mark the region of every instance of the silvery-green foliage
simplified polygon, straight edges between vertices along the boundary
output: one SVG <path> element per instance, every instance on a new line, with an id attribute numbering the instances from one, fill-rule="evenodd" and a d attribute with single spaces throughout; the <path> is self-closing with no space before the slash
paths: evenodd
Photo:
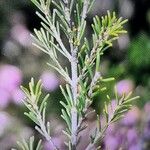
<path id="1" fill-rule="evenodd" d="M 62 93 L 66 100 L 66 102 L 60 101 L 63 107 L 61 116 L 66 123 L 67 127 L 63 132 L 68 138 L 68 141 L 64 143 L 68 146 L 68 150 L 76 150 L 80 140 L 79 133 L 86 129 L 87 126 L 82 126 L 84 119 L 87 118 L 90 113 L 88 108 L 90 107 L 93 102 L 95 96 L 99 95 L 103 91 L 108 89 L 101 86 L 102 83 L 109 82 L 115 79 L 112 77 L 108 78 L 104 78 L 101 73 L 101 69 L 100 64 L 102 55 L 104 54 L 105 50 L 112 46 L 114 41 L 118 39 L 119 35 L 127 32 L 123 29 L 123 25 L 128 21 L 121 18 L 117 18 L 115 12 L 111 13 L 109 12 L 103 17 L 94 16 L 92 27 L 93 28 L 92 43 L 85 37 L 86 25 L 86 17 L 94 1 L 92 0 L 57 0 L 59 1 L 51 0 L 30 0 L 36 5 L 39 10 L 35 13 L 41 18 L 41 26 L 40 30 L 34 29 L 35 35 L 32 35 L 34 41 L 34 45 L 49 56 L 52 62 L 47 64 L 54 69 L 63 77 L 66 82 L 66 86 L 60 86 Z M 54 149 L 58 149 L 51 140 L 49 122 L 45 122 L 45 118 L 48 95 L 43 99 L 41 96 L 41 81 L 35 84 L 32 78 L 28 89 L 22 87 L 22 89 L 26 95 L 24 102 L 25 105 L 28 109 L 30 111 L 24 114 L 36 123 L 36 130 L 44 136 L 46 140 L 52 143 Z M 115 122 L 123 116 L 131 107 L 131 102 L 139 97 L 130 98 L 131 94 L 121 96 L 123 97 L 119 99 L 115 90 L 117 104 L 115 109 L 110 115 L 108 112 L 108 108 L 111 103 L 109 95 L 106 95 L 106 99 L 103 114 L 106 120 L 105 125 L 101 126 L 100 116 L 97 117 L 97 126 L 94 133 L 90 135 L 91 141 L 85 150 L 94 150 L 98 149 L 99 144 L 103 138 L 106 130 L 111 123 Z M 71 73 L 69 73 L 69 69 L 60 63 L 58 57 L 60 54 L 67 59 L 71 69 Z M 64 44 L 62 39 L 62 35 L 67 39 Z M 69 48 L 65 45 L 68 41 Z"/>
<path id="2" fill-rule="evenodd" d="M 34 136 L 33 136 L 31 137 L 30 138 L 28 142 L 23 139 L 22 142 L 17 142 L 19 149 L 20 150 L 42 150 L 42 148 L 43 148 L 41 143 L 43 142 L 40 140 L 35 147 L 34 142 Z M 15 150 L 17 149 L 13 149 L 11 150 Z"/>
<path id="3" fill-rule="evenodd" d="M 42 85 L 40 79 L 37 84 L 34 83 L 34 79 L 32 78 L 30 83 L 29 84 L 29 91 L 27 88 L 21 87 L 26 96 L 25 100 L 23 101 L 26 107 L 28 108 L 29 112 L 27 112 L 23 113 L 27 116 L 36 124 L 35 129 L 42 135 L 44 136 L 47 141 L 51 142 L 51 143 L 55 149 L 57 149 L 53 142 L 52 142 L 50 134 L 50 123 L 45 121 L 47 120 L 45 119 L 46 115 L 46 110 L 47 100 L 49 96 L 49 94 L 48 94 L 43 98 L 41 98 L 42 93 L 41 91 Z"/>

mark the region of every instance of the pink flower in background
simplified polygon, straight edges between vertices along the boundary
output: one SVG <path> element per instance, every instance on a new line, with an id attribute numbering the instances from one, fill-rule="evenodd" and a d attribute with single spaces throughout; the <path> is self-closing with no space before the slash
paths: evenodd
<path id="1" fill-rule="evenodd" d="M 57 87 L 58 89 L 59 84 L 59 80 L 55 74 L 51 72 L 46 71 L 46 72 L 43 73 L 40 78 L 41 78 L 43 86 L 44 89 L 48 91 L 54 91 Z"/>
<path id="2" fill-rule="evenodd" d="M 11 92 L 19 86 L 20 86 L 20 85 L 22 81 L 22 74 L 20 70 L 20 69 L 17 68 L 17 67 L 10 65 L 4 65 L 0 67 L 0 88 L 3 89 L 7 90 L 7 91 Z"/>
<path id="3" fill-rule="evenodd" d="M 130 80 L 125 79 L 127 80 L 122 80 L 118 82 L 116 86 L 118 94 L 120 95 L 125 94 L 127 94 L 133 90 L 134 86 L 133 82 Z"/>
<path id="4" fill-rule="evenodd" d="M 123 123 L 121 124 L 128 126 L 132 126 L 136 124 L 136 122 L 137 124 L 140 119 L 141 112 L 140 111 L 137 107 L 133 107 L 124 117 L 121 122 Z"/>
<path id="5" fill-rule="evenodd" d="M 15 89 L 12 93 L 12 101 L 16 104 L 21 105 L 19 104 L 23 104 L 22 101 L 25 97 L 25 95 L 22 90 L 18 88 L 19 89 Z"/>
<path id="6" fill-rule="evenodd" d="M 7 107 L 7 106 L 9 102 L 10 96 L 9 92 L 8 92 L 5 90 L 0 88 L 0 108 L 4 108 Z"/>
<path id="7" fill-rule="evenodd" d="M 131 146 L 130 146 L 128 150 L 142 150 L 142 149 L 141 145 L 137 143 L 138 144 L 135 144 Z"/>
<path id="8" fill-rule="evenodd" d="M 117 139 L 118 138 L 116 138 L 113 136 L 107 136 L 107 138 L 106 136 L 104 140 L 105 142 L 105 148 L 106 146 L 105 150 L 117 150 L 119 145 L 119 143 Z"/>
<path id="9" fill-rule="evenodd" d="M 0 107 L 3 108 L 7 107 L 7 106 L 9 103 L 12 97 L 11 97 L 13 92 L 17 89 L 18 89 L 22 81 L 22 73 L 19 68 L 15 67 L 17 66 L 9 65 L 4 65 L 0 67 Z"/>
<path id="10" fill-rule="evenodd" d="M 136 129 L 134 128 L 130 129 L 129 129 L 127 133 L 127 140 L 130 145 L 133 145 L 137 143 L 138 139 L 138 134 Z"/>
<path id="11" fill-rule="evenodd" d="M 23 46 L 31 46 L 31 39 L 29 30 L 27 29 L 25 25 L 21 24 L 17 24 L 12 28 L 11 35 L 18 43 L 19 43 Z"/>

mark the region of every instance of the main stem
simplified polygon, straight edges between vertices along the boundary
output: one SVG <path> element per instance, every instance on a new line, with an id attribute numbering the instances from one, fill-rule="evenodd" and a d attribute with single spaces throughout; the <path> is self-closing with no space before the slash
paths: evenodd
<path id="1" fill-rule="evenodd" d="M 78 118 L 76 106 L 77 102 L 77 92 L 78 82 L 78 78 L 77 63 L 78 63 L 77 60 L 77 48 L 73 48 L 75 47 L 71 44 L 71 53 L 72 57 L 71 64 L 72 80 L 71 88 L 72 88 L 73 99 L 74 105 L 71 110 L 71 127 L 72 131 L 71 135 L 72 134 L 71 138 L 72 148 L 74 150 L 76 150 L 77 140 L 77 132 L 78 122 L 77 118 Z"/>

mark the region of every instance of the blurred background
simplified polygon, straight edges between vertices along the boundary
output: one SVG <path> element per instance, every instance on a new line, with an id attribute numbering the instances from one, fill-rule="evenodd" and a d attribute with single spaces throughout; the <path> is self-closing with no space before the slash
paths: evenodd
<path id="1" fill-rule="evenodd" d="M 65 126 L 59 116 L 61 107 L 59 101 L 63 98 L 59 89 L 59 85 L 64 83 L 63 79 L 47 66 L 46 63 L 50 61 L 48 57 L 39 50 L 32 46 L 32 40 L 30 36 L 34 28 L 40 28 L 40 20 L 35 14 L 36 9 L 30 1 L 31 0 L 0 0 L 0 150 L 8 150 L 12 147 L 16 147 L 16 141 L 22 138 L 28 139 L 32 135 L 37 135 L 34 129 L 34 124 L 26 117 L 22 114 L 26 110 L 21 101 L 24 97 L 24 95 L 20 89 L 20 85 L 27 86 L 32 76 L 37 80 L 41 79 L 43 83 L 43 90 L 45 93 L 50 92 L 50 99 L 47 111 L 48 120 L 51 120 L 52 135 L 54 141 L 62 150 L 65 149 L 63 142 L 64 138 L 61 131 Z M 132 110 L 117 124 L 111 126 L 103 141 L 104 149 L 118 150 L 120 146 L 127 150 L 150 150 L 150 66 L 150 0 L 96 0 L 92 10 L 89 14 L 87 19 L 88 25 L 88 33 L 92 33 L 91 25 L 94 14 L 100 16 L 106 14 L 107 10 L 115 11 L 118 15 L 129 20 L 125 27 L 128 32 L 127 34 L 121 36 L 119 40 L 115 42 L 113 48 L 107 50 L 102 60 L 101 66 L 102 74 L 108 77 L 115 77 L 118 94 L 127 93 L 133 90 L 133 95 L 140 95 L 140 100 L 136 101 Z M 102 93 L 92 106 L 98 110 L 96 111 L 101 111 L 101 104 L 104 99 Z M 44 142 L 44 150 L 51 150 L 49 143 Z M 110 95 L 113 95 L 111 86 L 109 85 L 109 91 Z M 62 58 L 61 61 L 67 66 L 67 62 Z M 89 122 L 91 123 L 95 120 L 92 117 Z M 81 147 L 82 150 L 86 141 Z"/>

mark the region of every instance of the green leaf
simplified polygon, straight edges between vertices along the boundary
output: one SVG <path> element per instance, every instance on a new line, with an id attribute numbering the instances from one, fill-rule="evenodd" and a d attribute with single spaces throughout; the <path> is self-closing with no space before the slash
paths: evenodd
<path id="1" fill-rule="evenodd" d="M 19 150 L 34 150 L 34 138 L 35 140 L 34 136 L 33 136 L 29 138 L 29 141 L 25 141 L 23 138 L 22 142 L 20 142 L 18 141 L 17 143 L 19 147 Z M 42 147 L 41 142 L 43 141 L 40 140 L 37 145 L 36 148 L 36 150 L 42 150 Z"/>
<path id="2" fill-rule="evenodd" d="M 62 109 L 62 115 L 61 116 L 65 121 L 66 122 L 69 129 L 71 132 L 71 122 L 70 117 L 69 117 L 64 109 Z"/>

